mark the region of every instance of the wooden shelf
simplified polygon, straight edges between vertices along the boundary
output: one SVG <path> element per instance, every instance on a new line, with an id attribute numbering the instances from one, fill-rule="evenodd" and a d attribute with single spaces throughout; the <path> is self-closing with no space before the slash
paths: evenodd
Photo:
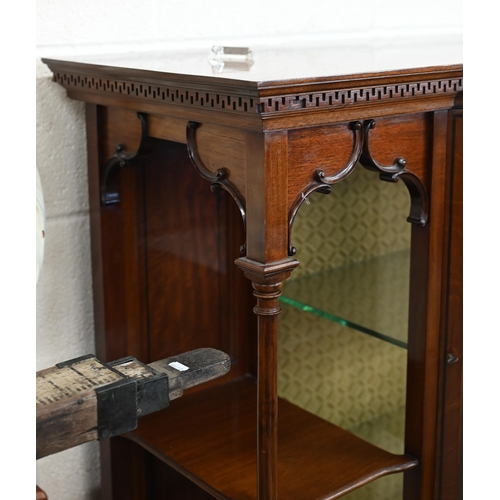
<path id="1" fill-rule="evenodd" d="M 252 377 L 244 377 L 227 383 L 188 395 L 175 402 L 165 411 L 142 418 L 139 427 L 127 436 L 186 476 L 217 498 L 247 500 L 256 499 L 256 383 Z M 412 468 L 417 462 L 412 457 L 390 454 L 280 398 L 279 404 L 278 489 L 279 497 L 290 500 L 317 499 L 334 499 L 378 477 Z"/>

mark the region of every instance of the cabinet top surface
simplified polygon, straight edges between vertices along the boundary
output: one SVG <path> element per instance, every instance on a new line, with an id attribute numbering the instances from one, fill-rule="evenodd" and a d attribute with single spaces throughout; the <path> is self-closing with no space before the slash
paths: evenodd
<path id="1" fill-rule="evenodd" d="M 192 120 L 195 113 L 203 113 L 203 119 L 221 121 L 260 130 L 264 119 L 268 128 L 289 127 L 317 123 L 359 119 L 361 109 L 371 117 L 392 114 L 451 108 L 462 92 L 462 40 L 456 38 L 404 40 L 399 43 L 366 42 L 301 46 L 286 45 L 269 48 L 251 48 L 253 63 L 224 60 L 224 66 L 210 64 L 210 50 L 194 52 L 190 51 L 134 53 L 115 55 L 79 56 L 65 60 L 43 59 L 53 72 L 55 81 L 67 89 L 69 97 L 95 104 L 133 107 L 142 111 L 164 112 Z M 277 123 L 282 117 L 293 121 Z"/>
<path id="2" fill-rule="evenodd" d="M 251 63 L 227 61 L 222 65 L 210 60 L 210 47 L 203 51 L 189 51 L 133 53 L 114 55 L 75 56 L 65 60 L 43 59 L 52 69 L 78 70 L 83 73 L 91 73 L 148 77 L 154 79 L 167 79 L 200 82 L 210 85 L 221 85 L 232 87 L 261 89 L 294 86 L 314 83 L 359 81 L 372 77 L 393 77 L 415 74 L 454 71 L 461 69 L 462 55 L 462 40 L 458 36 L 438 39 L 403 40 L 399 43 L 361 41 L 356 43 L 339 42 L 326 45 L 300 45 L 294 44 L 257 48 L 250 47 L 253 55 Z"/>

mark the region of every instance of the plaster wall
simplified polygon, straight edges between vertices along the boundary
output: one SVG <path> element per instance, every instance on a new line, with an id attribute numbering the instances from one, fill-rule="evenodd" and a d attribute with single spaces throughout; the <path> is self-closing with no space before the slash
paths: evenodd
<path id="1" fill-rule="evenodd" d="M 51 81 L 51 73 L 41 61 L 41 57 L 62 57 L 66 55 L 121 52 L 162 48 L 171 49 L 190 47 L 209 50 L 213 44 L 254 46 L 281 41 L 380 38 L 397 43 L 403 37 L 424 37 L 432 35 L 462 36 L 462 5 L 460 0 L 422 0 L 410 7 L 394 0 L 360 0 L 353 2 L 330 0 L 273 0 L 243 0 L 180 1 L 144 0 L 140 2 L 120 0 L 69 2 L 65 0 L 38 0 L 36 12 L 36 92 L 37 134 L 36 161 L 43 185 L 46 215 L 45 257 L 37 288 L 37 371 L 56 363 L 94 351 L 84 112 L 84 104 L 67 99 L 63 89 Z M 37 461 L 37 482 L 46 492 L 51 500 L 87 500 L 99 498 L 99 446 L 95 441 Z"/>

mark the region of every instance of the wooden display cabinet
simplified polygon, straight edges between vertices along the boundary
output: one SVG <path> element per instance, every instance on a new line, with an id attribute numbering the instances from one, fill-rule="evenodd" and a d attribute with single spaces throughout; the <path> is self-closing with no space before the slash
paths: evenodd
<path id="1" fill-rule="evenodd" d="M 72 61 L 44 60 L 71 98 L 86 102 L 89 187 L 96 342 L 98 359 L 111 360 L 130 354 L 147 363 L 195 348 L 212 347 L 230 353 L 233 367 L 227 376 L 193 390 L 163 412 L 144 417 L 134 432 L 101 444 L 103 494 L 107 498 L 132 498 L 300 500 L 337 498 L 383 476 L 404 472 L 404 500 L 457 499 L 460 485 L 461 401 L 461 224 L 462 64 L 412 65 L 411 53 L 386 68 L 365 61 L 356 66 L 351 57 L 345 71 L 329 59 L 319 72 L 311 63 L 311 52 L 293 52 L 294 61 L 284 69 L 276 61 L 286 62 L 287 56 L 273 51 L 255 55 L 255 65 L 246 72 L 212 73 L 206 58 L 184 54 Z M 375 445 L 278 396 L 278 324 L 282 287 L 296 267 L 293 225 L 302 203 L 314 193 L 326 194 L 363 166 L 378 180 L 405 183 L 409 196 L 411 233 L 404 452 L 394 454 Z"/>

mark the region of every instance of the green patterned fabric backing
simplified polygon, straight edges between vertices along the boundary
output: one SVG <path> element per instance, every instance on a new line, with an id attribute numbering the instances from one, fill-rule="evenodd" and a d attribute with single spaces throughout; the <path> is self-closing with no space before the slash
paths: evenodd
<path id="1" fill-rule="evenodd" d="M 331 307 L 334 314 L 337 309 L 350 320 L 377 325 L 384 332 L 407 340 L 408 255 L 411 227 L 406 221 L 410 204 L 409 194 L 402 182 L 393 184 L 380 181 L 377 174 L 358 166 L 349 178 L 333 186 L 331 195 L 312 194 L 308 203 L 302 205 L 293 228 L 292 243 L 298 250 L 296 257 L 301 263 L 283 289 L 283 296 L 306 297 L 312 307 Z M 407 354 L 405 349 L 334 322 L 320 315 L 307 312 L 282 301 L 279 331 L 279 396 L 393 453 L 403 453 L 404 415 Z M 397 500 L 401 498 L 402 474 L 397 474 L 380 479 L 344 497 L 350 500 Z M 370 266 L 378 257 L 386 260 L 384 266 Z M 367 265 L 351 265 L 369 260 Z"/>

